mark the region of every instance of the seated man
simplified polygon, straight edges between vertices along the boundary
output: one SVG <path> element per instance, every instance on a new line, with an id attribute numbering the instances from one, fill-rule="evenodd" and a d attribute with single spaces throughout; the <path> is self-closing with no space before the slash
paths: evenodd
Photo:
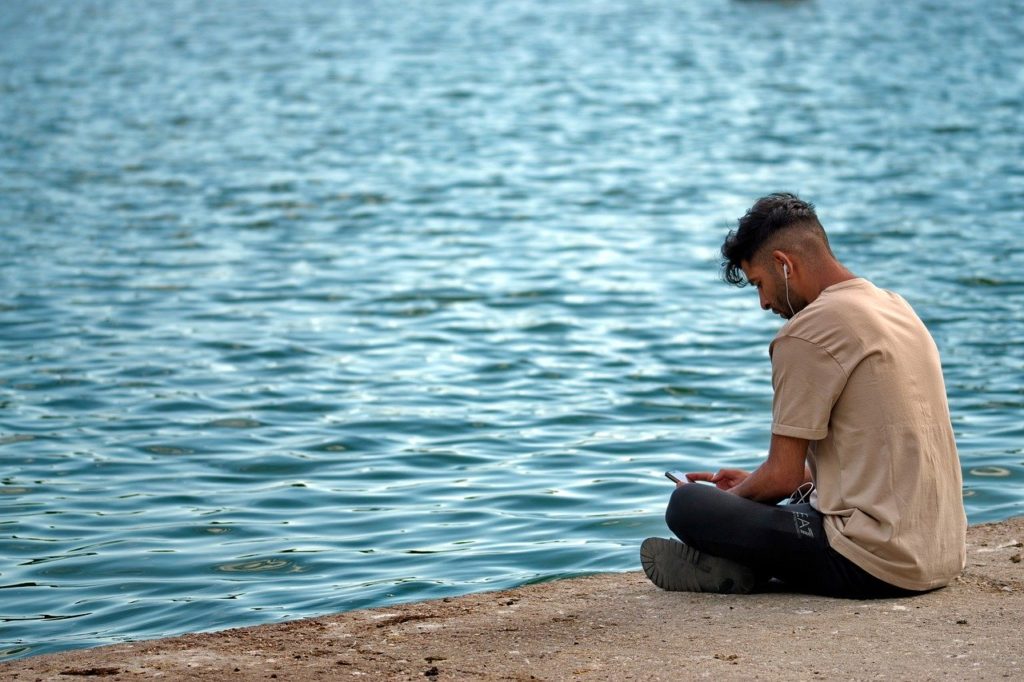
<path id="1" fill-rule="evenodd" d="M 769 347 L 774 391 L 770 448 L 766 459 L 752 474 L 733 469 L 688 474 L 673 493 L 666 514 L 667 525 L 682 541 L 648 537 L 641 547 L 641 562 L 648 577 L 661 589 L 746 593 L 774 578 L 796 591 L 859 598 L 906 595 L 943 587 L 964 569 L 966 528 L 961 474 L 937 348 L 926 327 L 903 298 L 852 274 L 834 256 L 812 205 L 791 194 L 774 194 L 759 199 L 727 237 L 722 248 L 725 281 L 736 285 L 753 284 L 759 292 L 761 306 L 787 319 Z M 811 493 L 807 501 L 778 505 L 804 484 Z"/>

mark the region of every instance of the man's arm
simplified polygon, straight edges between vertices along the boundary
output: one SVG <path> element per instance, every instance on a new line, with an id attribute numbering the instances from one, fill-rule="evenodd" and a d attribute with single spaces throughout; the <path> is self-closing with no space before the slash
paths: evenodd
<path id="1" fill-rule="evenodd" d="M 806 458 L 809 440 L 772 434 L 768 459 L 748 476 L 727 491 L 733 494 L 760 502 L 775 503 L 789 496 L 802 484 L 807 480 Z"/>

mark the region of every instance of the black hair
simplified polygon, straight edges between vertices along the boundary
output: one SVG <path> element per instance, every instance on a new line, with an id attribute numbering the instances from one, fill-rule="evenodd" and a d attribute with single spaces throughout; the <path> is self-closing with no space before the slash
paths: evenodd
<path id="1" fill-rule="evenodd" d="M 721 248 L 723 277 L 726 282 L 738 286 L 748 284 L 740 263 L 751 262 L 766 243 L 782 231 L 793 226 L 805 226 L 820 234 L 828 248 L 827 238 L 815 212 L 814 205 L 798 198 L 795 194 L 780 192 L 759 198 L 739 221 L 737 229 L 729 232 Z"/>

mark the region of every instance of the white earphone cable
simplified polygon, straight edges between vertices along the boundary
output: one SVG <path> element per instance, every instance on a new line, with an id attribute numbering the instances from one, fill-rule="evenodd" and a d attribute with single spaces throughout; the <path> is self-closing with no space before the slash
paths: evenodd
<path id="1" fill-rule="evenodd" d="M 796 315 L 790 301 L 789 293 L 788 280 L 788 266 L 784 266 L 785 284 L 785 291 L 787 304 L 789 307 L 791 313 L 791 317 Z"/>

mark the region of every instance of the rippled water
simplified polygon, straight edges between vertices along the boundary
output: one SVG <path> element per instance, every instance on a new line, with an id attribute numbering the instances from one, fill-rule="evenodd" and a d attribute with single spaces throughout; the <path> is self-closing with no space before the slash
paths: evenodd
<path id="1" fill-rule="evenodd" d="M 1024 215 L 1024 34 L 1017 3 L 762 2 L 210 3 L 181 1 L 146 4 L 115 2 L 5 3 L 0 11 L 0 656 L 10 657 L 106 642 L 257 623 L 594 572 L 636 569 L 638 541 L 663 531 L 664 469 L 756 464 L 767 443 L 771 383 L 766 348 L 780 322 L 758 309 L 755 293 L 718 281 L 716 252 L 726 230 L 758 194 L 790 188 L 817 202 L 838 254 L 857 272 L 907 296 L 930 326 L 942 351 L 973 523 L 1024 512 L 1024 333 L 1024 254 L 1019 237 Z"/>

